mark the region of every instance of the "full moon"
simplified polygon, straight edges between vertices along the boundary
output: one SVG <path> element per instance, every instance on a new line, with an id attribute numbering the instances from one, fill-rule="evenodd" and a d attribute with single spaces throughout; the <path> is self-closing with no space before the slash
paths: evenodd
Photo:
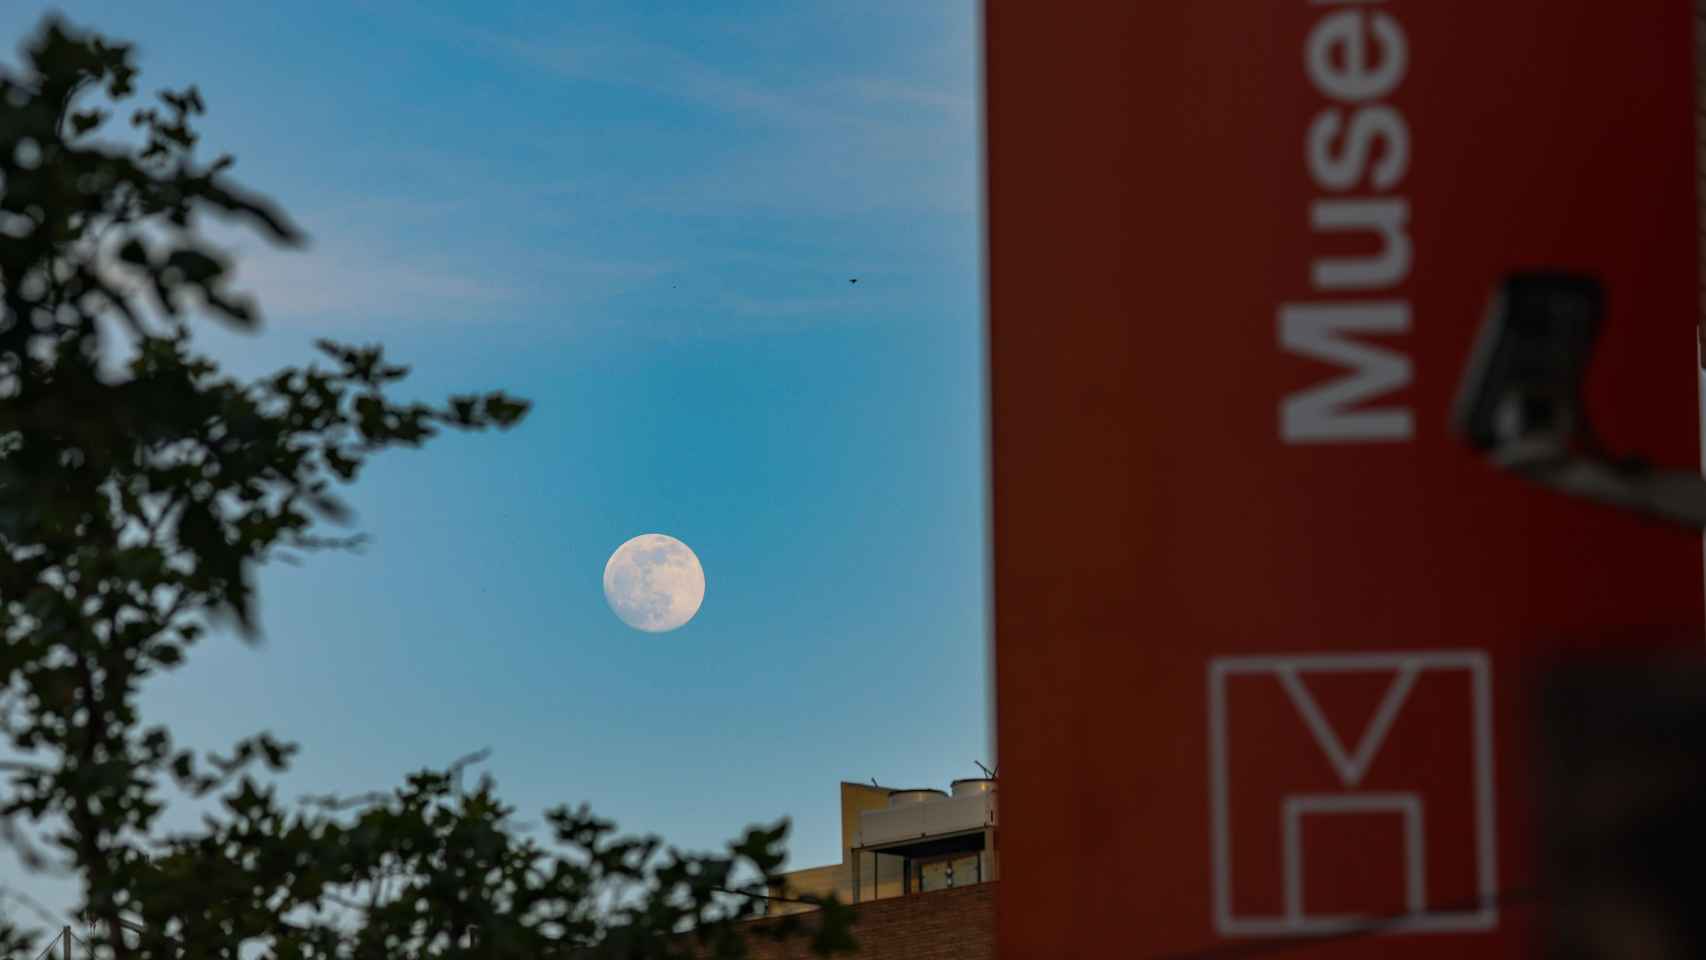
<path id="1" fill-rule="evenodd" d="M 607 561 L 603 577 L 603 588 L 608 604 L 616 615 L 629 626 L 646 632 L 659 633 L 677 629 L 693 618 L 701 606 L 705 591 L 705 576 L 698 558 L 686 544 L 668 535 L 653 533 L 634 537 L 620 546 Z"/>

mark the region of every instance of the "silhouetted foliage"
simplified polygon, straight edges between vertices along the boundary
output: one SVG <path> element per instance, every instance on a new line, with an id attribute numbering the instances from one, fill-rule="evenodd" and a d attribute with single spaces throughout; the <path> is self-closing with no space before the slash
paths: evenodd
<path id="1" fill-rule="evenodd" d="M 47 19 L 27 44 L 19 73 L 0 73 L 0 704 L 0 730 L 8 741 L 0 839 L 33 870 L 56 861 L 78 875 L 100 954 L 133 957 L 295 958 L 677 956 L 697 946 L 728 958 L 745 953 L 734 922 L 754 914 L 779 866 L 786 823 L 750 831 L 719 857 L 679 853 L 652 837 L 623 838 L 584 808 L 549 810 L 543 841 L 518 828 L 488 779 L 464 791 L 461 766 L 419 774 L 386 794 L 284 806 L 263 776 L 285 769 L 296 748 L 263 734 L 238 741 L 227 755 L 196 755 L 139 714 L 138 695 L 149 677 L 178 668 L 211 626 L 226 622 L 255 637 L 255 568 L 266 560 L 358 543 L 316 532 L 346 514 L 333 489 L 354 480 L 370 456 L 389 447 L 417 447 L 443 429 L 510 428 L 529 406 L 499 391 L 430 405 L 393 402 L 387 391 L 407 373 L 375 348 L 320 343 L 326 362 L 239 383 L 189 347 L 193 317 L 249 328 L 260 320 L 255 305 L 227 288 L 229 258 L 197 232 L 205 216 L 236 218 L 280 245 L 302 239 L 284 213 L 227 180 L 230 157 L 199 163 L 190 119 L 204 111 L 198 90 L 168 91 L 130 117 L 141 143 L 98 139 L 110 112 L 83 101 L 129 99 L 136 76 L 129 48 Z M 775 937 L 810 934 L 821 953 L 850 947 L 847 908 L 829 899 L 809 931 L 796 920 L 767 927 Z M 199 833 L 161 837 L 158 821 L 171 790 L 214 804 Z M 29 950 L 37 939 L 0 915 L 0 955 Z"/>

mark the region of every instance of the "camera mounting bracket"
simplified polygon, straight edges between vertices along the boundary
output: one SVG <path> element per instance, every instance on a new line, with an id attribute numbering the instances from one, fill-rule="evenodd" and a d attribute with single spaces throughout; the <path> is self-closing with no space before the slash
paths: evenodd
<path id="1" fill-rule="evenodd" d="M 1458 394 L 1454 420 L 1455 430 L 1496 465 L 1556 491 L 1698 530 L 1706 529 L 1706 479 L 1696 471 L 1656 468 L 1638 459 L 1620 459 L 1604 454 L 1586 418 L 1581 384 L 1603 311 L 1603 295 L 1598 281 L 1586 276 L 1557 273 L 1526 273 L 1509 276 L 1492 300 Z"/>

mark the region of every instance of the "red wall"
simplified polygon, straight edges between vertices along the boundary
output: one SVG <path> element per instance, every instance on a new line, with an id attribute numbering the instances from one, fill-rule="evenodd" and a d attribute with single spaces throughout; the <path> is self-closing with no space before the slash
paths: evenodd
<path id="1" fill-rule="evenodd" d="M 996 700 L 1003 826 L 1000 938 L 1004 957 L 1088 957 L 1115 943 L 1130 957 L 1250 945 L 1268 935 L 1220 922 L 1216 890 L 1227 889 L 1233 918 L 1287 918 L 1282 809 L 1327 794 L 1383 804 L 1410 790 L 1425 803 L 1428 913 L 1475 910 L 1484 863 L 1495 895 L 1536 882 L 1530 730 L 1535 673 L 1552 657 L 1613 644 L 1700 643 L 1702 578 L 1700 538 L 1537 489 L 1491 466 L 1451 435 L 1450 405 L 1490 292 L 1507 271 L 1540 267 L 1590 271 L 1604 280 L 1609 316 L 1588 380 L 1589 406 L 1610 446 L 1677 467 L 1699 463 L 1694 328 L 1699 306 L 1689 0 L 1455 0 L 1178 2 L 986 0 L 985 7 Z M 1350 752 L 1397 676 L 1381 656 L 1456 656 L 1460 677 L 1419 681 L 1365 777 L 1340 777 L 1285 687 L 1242 672 L 1228 680 L 1231 857 L 1214 853 L 1214 673 L 1324 655 L 1374 657 L 1365 673 L 1303 680 Z M 1306 912 L 1382 912 L 1406 902 L 1405 811 L 1394 805 L 1348 817 L 1303 809 Z M 1480 924 L 1382 937 L 1377 952 L 1392 957 L 1518 955 L 1534 945 L 1535 911 L 1514 901 Z M 1402 203 L 1403 258 L 1369 234 L 1331 232 L 1311 217 L 1363 201 Z M 1337 437 L 1286 428 L 1287 405 L 1331 384 L 1349 388 Z M 1287 307 L 1361 308 L 1363 325 L 1305 345 L 1287 341 Z M 1342 42 L 1311 73 L 1311 41 L 1346 16 L 1365 60 L 1351 68 Z M 1360 117 L 1387 134 L 1365 162 L 1351 162 L 1348 127 Z M 1487 679 L 1488 737 L 1477 739 L 1475 675 Z M 1374 27 L 1403 36 L 1403 69 L 1381 75 L 1393 49 Z M 1491 783 L 1488 842 L 1477 829 L 1480 782 Z M 1367 955 L 1366 940 L 1316 948 L 1317 956 Z M 1483 779 L 1471 744 L 1484 741 L 1491 758 Z M 1333 264 L 1373 264 L 1348 283 Z M 1325 130 L 1325 158 L 1310 155 L 1315 130 Z M 1335 88 L 1322 74 L 1364 74 Z"/>

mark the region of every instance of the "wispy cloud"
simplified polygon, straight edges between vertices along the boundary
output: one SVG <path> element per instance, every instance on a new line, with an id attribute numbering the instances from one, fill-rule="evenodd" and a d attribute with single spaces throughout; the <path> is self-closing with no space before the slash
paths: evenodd
<path id="1" fill-rule="evenodd" d="M 537 309 L 540 304 L 571 305 L 654 280 L 669 269 L 665 262 L 520 250 L 493 237 L 473 238 L 463 221 L 479 214 L 460 201 L 369 198 L 299 217 L 311 240 L 305 248 L 280 248 L 224 227 L 210 231 L 236 253 L 233 286 L 256 297 L 270 326 L 310 330 L 325 327 L 366 332 L 410 327 L 494 323 L 519 310 Z"/>
<path id="2" fill-rule="evenodd" d="M 811 106 L 795 96 L 745 79 L 702 62 L 669 47 L 609 31 L 581 29 L 573 40 L 546 40 L 481 33 L 483 44 L 498 54 L 514 57 L 561 77 L 619 85 L 696 103 L 717 111 L 739 113 L 771 123 L 790 126 L 807 125 L 815 120 Z"/>
<path id="3" fill-rule="evenodd" d="M 686 214 L 768 211 L 813 215 L 838 215 L 883 212 L 969 216 L 976 214 L 976 104 L 970 85 L 954 86 L 919 77 L 876 75 L 825 77 L 822 71 L 757 79 L 673 48 L 611 31 L 580 31 L 568 39 L 483 35 L 480 42 L 495 55 L 526 64 L 564 82 L 617 86 L 672 100 L 704 112 L 711 123 L 723 125 L 728 135 L 716 139 L 716 148 L 683 153 L 680 169 L 670 178 L 632 177 L 626 184 L 637 202 L 664 211 Z"/>
<path id="4" fill-rule="evenodd" d="M 317 326 L 328 323 L 389 326 L 401 322 L 427 322 L 452 312 L 501 305 L 519 295 L 515 285 L 459 258 L 446 242 L 422 239 L 444 237 L 443 222 L 457 210 L 454 203 L 373 198 L 341 204 L 336 210 L 322 208 L 293 214 L 310 239 L 305 247 L 281 248 L 234 226 L 219 224 L 208 229 L 209 236 L 234 254 L 233 286 L 256 297 L 269 323 L 281 326 Z"/>
<path id="5" fill-rule="evenodd" d="M 861 77 L 850 81 L 848 85 L 854 95 L 869 103 L 896 103 L 911 107 L 938 112 L 950 121 L 967 122 L 975 119 L 976 100 L 970 93 L 946 87 L 907 82 L 885 77 Z"/>
<path id="6" fill-rule="evenodd" d="M 503 78 L 490 112 L 452 97 L 382 135 L 363 130 L 341 155 L 346 175 L 334 194 L 323 179 L 284 174 L 282 202 L 313 240 L 305 250 L 280 250 L 235 232 L 236 288 L 256 294 L 270 330 L 298 335 L 388 335 L 408 330 L 501 325 L 563 333 L 646 328 L 764 327 L 772 321 L 837 323 L 875 310 L 873 291 L 849 298 L 845 277 L 891 274 L 898 290 L 951 237 L 969 231 L 977 214 L 976 104 L 966 51 L 918 41 L 898 55 L 887 41 L 832 62 L 792 56 L 746 57 L 754 50 L 793 51 L 801 23 L 782 17 L 740 22 L 727 33 L 708 15 L 704 43 L 639 24 L 630 29 L 587 22 L 506 30 L 439 19 L 438 40 L 483 52 Z"/>
<path id="7" fill-rule="evenodd" d="M 290 323 L 334 317 L 388 321 L 437 318 L 448 312 L 500 305 L 517 297 L 518 289 L 465 272 L 439 258 L 397 251 L 365 249 L 346 242 L 336 242 L 303 252 L 268 249 L 247 252 L 238 259 L 235 281 L 256 294 L 270 319 Z"/>

